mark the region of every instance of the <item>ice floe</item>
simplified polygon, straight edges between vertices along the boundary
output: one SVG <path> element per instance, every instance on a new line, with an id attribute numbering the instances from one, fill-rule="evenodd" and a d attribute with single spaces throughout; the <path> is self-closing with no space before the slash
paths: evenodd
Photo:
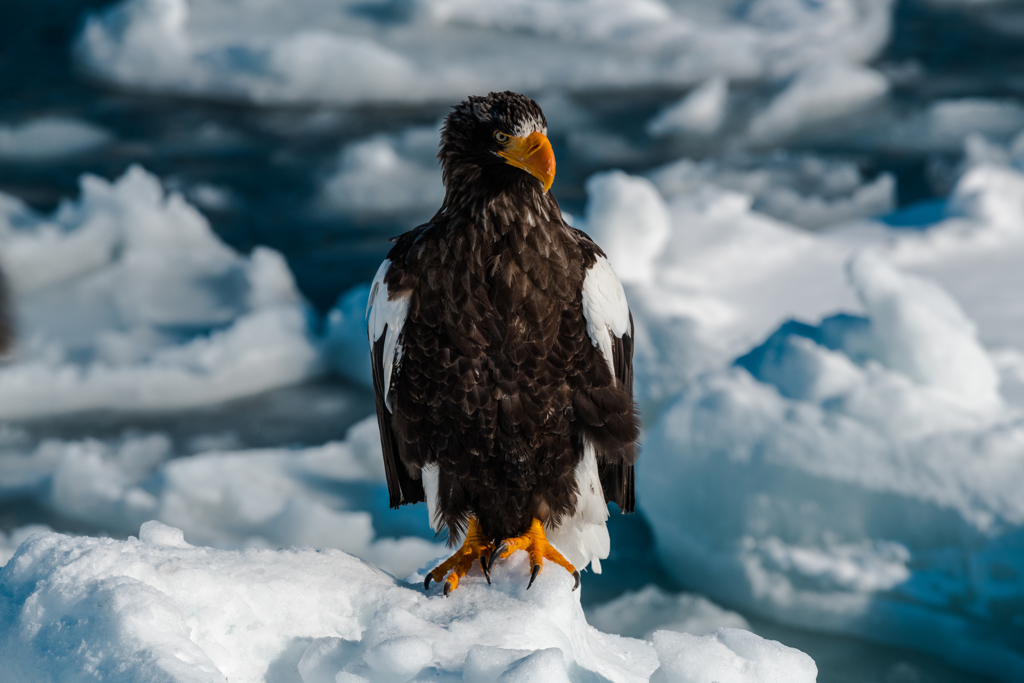
<path id="1" fill-rule="evenodd" d="M 1024 512 L 1018 492 L 1024 484 L 1024 415 L 1015 385 L 1024 341 L 1015 293 L 1021 291 L 1019 262 L 1024 255 L 1024 175 L 1016 167 L 1016 146 L 984 148 L 976 141 L 975 163 L 967 166 L 938 221 L 911 231 L 860 220 L 812 235 L 752 210 L 753 195 L 716 185 L 713 173 L 692 185 L 653 175 L 664 196 L 647 198 L 667 209 L 672 227 L 663 252 L 649 257 L 647 281 L 629 286 L 637 325 L 637 384 L 648 430 L 638 468 L 638 502 L 655 531 L 663 564 L 682 584 L 730 605 L 803 627 L 836 631 L 921 649 L 969 669 L 1009 681 L 1024 675 L 1019 603 L 1024 597 Z M 670 346 L 689 346 L 694 352 L 675 356 L 688 369 L 668 368 L 664 355 Z"/>
<path id="2" fill-rule="evenodd" d="M 63 202 L 51 215 L 41 215 L 11 196 L 0 195 L 0 259 L 13 293 L 18 336 L 13 360 L 0 368 L 0 417 L 19 418 L 89 409 L 158 410 L 210 404 L 305 380 L 321 371 L 320 353 L 309 327 L 310 315 L 281 254 L 261 246 L 247 256 L 236 253 L 215 236 L 206 219 L 177 193 L 165 193 L 157 178 L 134 166 L 113 183 L 91 175 L 82 176 L 80 198 Z"/>
<path id="3" fill-rule="evenodd" d="M 599 0 L 550 2 L 519 0 L 511 3 L 429 0 L 406 3 L 348 1 L 328 6 L 314 0 L 287 2 L 189 2 L 185 0 L 127 0 L 89 16 L 77 40 L 77 61 L 96 77 L 126 87 L 266 103 L 324 101 L 343 103 L 457 101 L 468 93 L 507 88 L 522 91 L 691 85 L 716 76 L 748 80 L 781 78 L 819 62 L 862 63 L 876 56 L 889 38 L 891 0 L 830 0 L 818 3 L 760 0 L 740 6 L 699 2 L 666 3 L 654 0 L 624 4 Z"/>
<path id="4" fill-rule="evenodd" d="M 13 126 L 0 124 L 0 162 L 9 161 L 49 161 L 79 154 L 96 149 L 111 142 L 113 137 L 110 132 L 94 124 L 78 119 L 62 117 L 41 117 Z"/>
<path id="5" fill-rule="evenodd" d="M 419 677 L 504 682 L 593 680 L 764 683 L 812 683 L 817 669 L 808 655 L 745 631 L 726 627 L 703 637 L 656 631 L 653 643 L 602 633 L 587 624 L 569 574 L 546 570 L 526 591 L 527 558 L 520 553 L 494 567 L 491 586 L 479 574 L 470 574 L 450 597 L 401 582 L 342 551 L 310 549 L 227 551 L 189 545 L 177 528 L 149 521 L 129 540 L 70 537 L 47 532 L 33 534 L 0 573 L 0 591 L 5 607 L 0 617 L 0 651 L 7 674 L 25 682 L 95 678 L 186 682 L 300 680 L 304 683 L 408 680 Z"/>

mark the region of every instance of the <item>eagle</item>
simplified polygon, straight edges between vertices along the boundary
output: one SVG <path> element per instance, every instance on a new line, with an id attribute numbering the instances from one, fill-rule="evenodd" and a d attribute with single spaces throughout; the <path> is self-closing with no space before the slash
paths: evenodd
<path id="1" fill-rule="evenodd" d="M 640 425 L 632 394 L 633 321 L 621 283 L 598 244 L 566 222 L 550 189 L 555 175 L 555 160 L 543 112 L 534 100 L 512 91 L 470 97 L 453 107 L 442 124 L 438 156 L 446 195 L 433 219 L 396 238 L 372 283 L 366 312 L 376 407 L 391 508 L 426 501 L 432 529 L 447 532 L 450 546 L 461 545 L 451 557 L 428 573 L 423 586 L 441 582 L 446 597 L 478 562 L 489 584 L 493 563 L 523 549 L 530 554 L 530 587 L 547 559 L 566 569 L 579 587 L 580 569 L 589 564 L 596 573 L 609 552 L 608 501 L 627 514 L 634 510 L 634 469 Z"/>

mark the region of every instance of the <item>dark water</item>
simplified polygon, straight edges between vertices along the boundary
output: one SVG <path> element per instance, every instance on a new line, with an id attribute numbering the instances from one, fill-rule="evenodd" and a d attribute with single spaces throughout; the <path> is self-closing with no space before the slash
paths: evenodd
<path id="1" fill-rule="evenodd" d="M 171 187 L 190 188 L 202 182 L 229 189 L 238 200 L 221 210 L 203 209 L 218 234 L 236 249 L 246 251 L 263 243 L 285 254 L 303 293 L 323 312 L 343 290 L 370 277 L 387 249 L 386 238 L 412 227 L 412 217 L 369 223 L 319 214 L 308 207 L 344 143 L 377 132 L 397 131 L 413 124 L 430 125 L 446 112 L 446 105 L 382 109 L 319 107 L 265 108 L 120 92 L 85 79 L 73 66 L 69 48 L 86 12 L 110 4 L 108 0 L 4 0 L 0 5 L 0 122 L 15 123 L 42 115 L 77 116 L 113 131 L 118 141 L 98 152 L 47 163 L 0 163 L 0 191 L 16 195 L 40 210 L 51 211 L 61 198 L 76 196 L 79 175 L 87 171 L 113 180 L 132 163 L 140 163 Z M 188 453 L 190 438 L 230 431 L 240 446 L 306 445 L 343 437 L 346 427 L 373 410 L 367 392 L 336 380 L 326 380 L 212 408 L 149 416 L 94 414 L 22 423 L 32 438 L 110 436 L 128 429 L 168 432 L 178 452 Z M 892 102 L 913 109 L 940 98 L 980 96 L 1020 100 L 1024 93 L 1024 40 L 996 31 L 997 19 L 907 1 L 897 5 L 893 40 L 877 63 L 881 67 L 914 63 L 922 76 L 894 84 Z M 818 663 L 821 681 L 829 683 L 956 683 L 985 680 L 910 651 L 793 629 L 750 617 L 757 632 L 809 652 Z M 834 141 L 806 148 L 825 156 L 855 160 L 868 177 L 885 171 L 896 175 L 901 208 L 890 223 L 915 222 L 913 211 L 931 211 L 945 190 L 936 170 L 956 164 L 956 155 L 924 152 L 893 153 L 863 148 L 852 142 Z M 642 516 L 612 516 L 613 549 L 603 574 L 586 576 L 585 601 L 595 604 L 650 583 L 680 590 L 657 563 L 652 535 Z M 625 170 L 642 170 L 678 156 L 678 150 L 649 142 L 643 132 L 644 123 L 679 92 L 644 92 L 625 95 L 583 94 L 574 99 L 599 123 L 635 144 L 643 161 L 624 165 Z M 577 214 L 584 204 L 583 180 L 601 165 L 576 159 L 566 151 L 565 131 L 551 130 L 560 173 L 554 191 L 566 209 Z M 15 502 L 0 506 L 0 529 L 40 520 L 66 531 L 97 533 L 70 520 L 58 519 L 32 504 Z M 374 523 L 385 534 L 425 533 L 424 515 L 411 510 Z M 691 153 L 711 156 L 722 150 L 700 149 Z M 367 489 L 365 496 L 384 495 Z"/>

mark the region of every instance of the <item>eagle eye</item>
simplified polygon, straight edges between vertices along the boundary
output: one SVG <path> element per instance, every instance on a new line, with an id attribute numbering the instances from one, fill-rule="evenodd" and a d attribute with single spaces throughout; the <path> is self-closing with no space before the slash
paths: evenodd
<path id="1" fill-rule="evenodd" d="M 509 136 L 500 131 L 496 130 L 493 135 L 494 139 L 499 143 L 504 144 L 509 140 Z"/>

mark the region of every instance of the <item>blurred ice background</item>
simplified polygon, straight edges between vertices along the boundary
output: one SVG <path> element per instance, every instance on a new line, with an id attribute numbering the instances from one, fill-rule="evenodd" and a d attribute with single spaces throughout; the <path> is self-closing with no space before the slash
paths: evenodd
<path id="1" fill-rule="evenodd" d="M 654 642 L 648 648 L 568 634 L 573 666 L 618 680 L 621 671 L 588 652 L 607 649 L 661 680 L 711 680 L 726 674 L 697 664 L 762 647 L 734 630 L 714 641 L 696 639 L 721 627 L 746 629 L 811 654 L 823 683 L 1024 681 L 1024 33 L 1024 5 L 1012 0 L 516 0 L 500 3 L 465 0 L 9 0 L 0 27 L 0 253 L 17 338 L 0 363 L 0 563 L 38 531 L 129 540 L 122 546 L 36 534 L 21 568 L 0 582 L 5 600 L 59 567 L 62 552 L 102 559 L 114 549 L 148 568 L 153 547 L 238 549 L 299 585 L 318 571 L 315 559 L 257 554 L 295 546 L 342 549 L 402 579 L 445 552 L 420 509 L 387 510 L 363 327 L 367 284 L 394 236 L 431 216 L 443 193 L 434 157 L 439 122 L 452 103 L 470 94 L 511 88 L 533 95 L 545 109 L 559 166 L 554 192 L 568 215 L 605 247 L 627 288 L 637 325 L 636 382 L 646 430 L 638 474 L 639 515 L 611 517 L 612 551 L 603 575 L 585 575 L 581 597 L 588 621 L 602 631 Z M 274 680 L 329 680 L 352 655 L 338 638 L 277 645 L 279 660 L 214 658 L 219 669 Z M 548 649 L 503 660 L 485 647 L 525 648 L 511 637 L 462 655 L 465 680 L 544 680 Z M 396 627 L 380 612 L 360 629 L 391 629 L 407 642 L 391 659 L 368 639 L 358 654 L 373 667 L 455 667 L 415 654 L 447 648 L 426 625 Z M 771 650 L 739 680 L 804 680 L 805 661 Z M 205 560 L 188 561 L 195 580 L 217 595 Z M 18 652 L 9 624 L 0 633 L 0 653 Z M 184 611 L 184 620 L 213 620 L 209 611 Z M 392 600 L 418 614 L 404 593 Z"/>

